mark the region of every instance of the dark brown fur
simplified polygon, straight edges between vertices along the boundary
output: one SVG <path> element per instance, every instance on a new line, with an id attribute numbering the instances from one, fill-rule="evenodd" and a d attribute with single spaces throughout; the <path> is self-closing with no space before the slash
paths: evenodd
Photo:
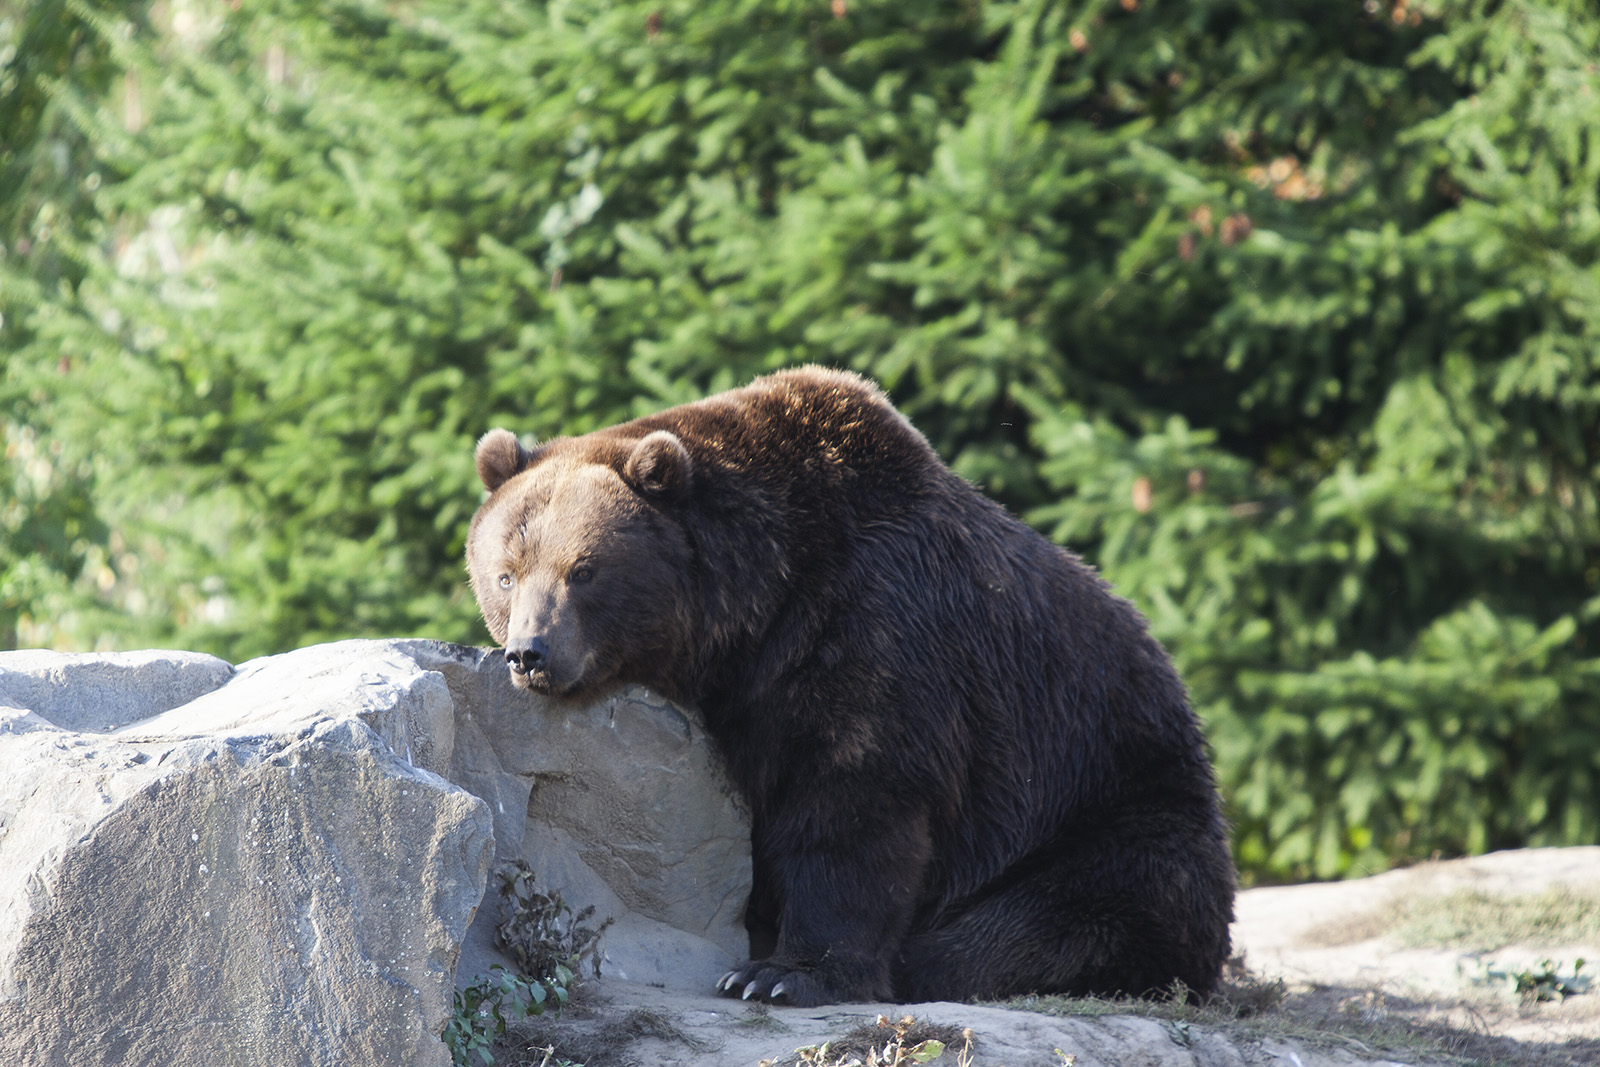
<path id="1" fill-rule="evenodd" d="M 467 540 L 470 575 L 487 623 L 523 687 L 575 697 L 616 681 L 644 683 L 699 709 L 751 807 L 757 882 L 750 913 L 756 956 L 721 983 L 728 991 L 798 1004 L 874 999 L 961 999 L 1031 992 L 1142 993 L 1181 983 L 1202 996 L 1214 988 L 1228 950 L 1234 876 L 1203 738 L 1171 663 L 1134 609 L 1073 555 L 1055 547 L 955 476 L 873 386 L 852 375 L 806 368 L 616 427 L 525 451 L 506 430 L 485 435 L 476 462 L 490 494 Z"/>

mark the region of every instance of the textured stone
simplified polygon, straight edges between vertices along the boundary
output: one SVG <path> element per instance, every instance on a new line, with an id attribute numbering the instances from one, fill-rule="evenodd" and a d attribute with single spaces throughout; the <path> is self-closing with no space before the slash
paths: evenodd
<path id="1" fill-rule="evenodd" d="M 101 734 L 174 708 L 228 683 L 235 669 L 223 660 L 202 653 L 158 651 L 92 654 L 68 654 L 27 650 L 0 654 L 0 705 L 35 711 L 62 730 Z"/>
<path id="2" fill-rule="evenodd" d="M 575 909 L 594 904 L 597 918 L 616 920 L 604 939 L 607 973 L 655 984 L 705 990 L 749 951 L 742 915 L 751 889 L 748 819 L 724 778 L 710 740 L 696 719 L 650 691 L 631 687 L 592 704 L 565 704 L 513 688 L 499 651 L 423 642 L 396 642 L 418 661 L 447 679 L 459 714 L 450 778 L 488 802 L 494 814 L 498 858 L 527 860 L 542 887 L 558 889 Z M 487 907 L 469 936 L 461 967 L 463 981 L 504 960 L 493 950 L 493 925 L 499 921 L 498 907 Z"/>
<path id="3" fill-rule="evenodd" d="M 482 893 L 492 849 L 492 822 L 482 802 L 404 756 L 405 742 L 446 762 L 453 715 L 443 681 L 400 656 L 364 660 L 345 649 L 318 656 L 313 649 L 246 665 L 224 685 L 180 706 L 105 734 L 63 729 L 51 716 L 98 731 L 175 700 L 159 690 L 191 661 L 180 655 L 164 670 L 152 655 L 91 666 L 82 657 L 0 656 L 8 701 L 33 692 L 23 678 L 58 680 L 37 709 L 0 712 L 0 1062 L 51 1065 L 172 1062 L 234 1065 L 449 1063 L 438 1035 L 448 1016 L 460 942 Z M 74 676 L 95 679 L 93 702 L 71 692 Z"/>
<path id="4" fill-rule="evenodd" d="M 626 691 L 590 706 L 562 706 L 513 689 L 498 652 L 423 641 L 350 641 L 231 665 L 191 653 L 0 653 L 0 1063 L 62 1065 L 159 1062 L 255 1065 L 448 1063 L 438 1035 L 449 1015 L 452 990 L 501 960 L 492 945 L 498 906 L 480 908 L 492 859 L 523 858 L 571 904 L 617 920 L 605 939 L 610 974 L 703 990 L 746 948 L 740 917 L 749 891 L 748 828 L 719 774 L 707 738 L 691 717 L 645 691 Z"/>

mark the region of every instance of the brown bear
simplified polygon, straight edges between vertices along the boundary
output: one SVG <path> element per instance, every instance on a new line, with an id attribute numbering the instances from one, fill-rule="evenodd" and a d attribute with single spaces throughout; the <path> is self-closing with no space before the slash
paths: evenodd
<path id="1" fill-rule="evenodd" d="M 875 386 L 851 374 L 806 367 L 622 425 L 525 449 L 506 429 L 484 435 L 475 458 L 489 496 L 473 519 L 466 551 L 472 587 L 518 687 L 573 698 L 619 682 L 643 683 L 700 712 L 751 812 L 756 881 L 748 915 L 756 952 L 718 984 L 723 991 L 801 1006 L 852 1000 L 956 1000 L 1027 993 L 1211 993 L 1228 952 L 1235 877 L 1203 734 L 1172 664 L 1136 610 L 1075 556 L 1055 546 L 955 475 Z"/>

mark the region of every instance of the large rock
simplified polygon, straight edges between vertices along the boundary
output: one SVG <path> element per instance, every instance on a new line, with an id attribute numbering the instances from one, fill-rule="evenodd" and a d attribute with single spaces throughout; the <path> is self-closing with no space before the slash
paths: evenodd
<path id="1" fill-rule="evenodd" d="M 697 720 L 642 687 L 625 689 L 592 704 L 569 706 L 513 688 L 500 651 L 418 641 L 395 643 L 420 664 L 444 676 L 459 711 L 450 778 L 489 803 L 494 813 L 497 857 L 527 860 L 542 887 L 557 889 L 574 909 L 594 905 L 597 919 L 614 919 L 603 941 L 607 973 L 654 985 L 706 990 L 750 949 L 742 918 L 752 885 L 748 819 L 721 771 L 713 746 Z M 493 927 L 500 919 L 498 907 L 486 909 L 470 933 L 460 969 L 463 982 L 506 960 L 493 950 Z"/>
<path id="2" fill-rule="evenodd" d="M 159 1062 L 220 1064 L 448 1064 L 438 1033 L 448 1018 L 453 988 L 493 962 L 494 907 L 479 908 L 492 860 L 523 857 L 576 907 L 591 903 L 619 921 L 606 938 L 613 969 L 647 981 L 706 984 L 744 947 L 737 919 L 748 890 L 748 841 L 741 817 L 716 775 L 705 736 L 676 709 L 643 693 L 621 694 L 594 707 L 554 708 L 511 688 L 498 655 L 422 640 L 321 645 L 239 666 L 188 653 L 0 653 L 0 1063 L 63 1065 Z"/>

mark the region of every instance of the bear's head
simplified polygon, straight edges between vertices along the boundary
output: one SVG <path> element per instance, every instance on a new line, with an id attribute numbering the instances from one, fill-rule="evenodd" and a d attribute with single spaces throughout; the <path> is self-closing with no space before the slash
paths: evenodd
<path id="1" fill-rule="evenodd" d="M 662 684 L 673 672 L 673 660 L 683 655 L 690 616 L 693 553 L 677 513 L 693 479 L 693 461 L 679 438 L 664 430 L 638 438 L 590 436 L 557 440 L 530 452 L 507 430 L 493 430 L 480 440 L 475 454 L 478 473 L 490 495 L 473 519 L 466 546 L 470 581 L 489 631 L 503 647 L 516 686 L 558 696 L 581 695 L 617 680 Z"/>

